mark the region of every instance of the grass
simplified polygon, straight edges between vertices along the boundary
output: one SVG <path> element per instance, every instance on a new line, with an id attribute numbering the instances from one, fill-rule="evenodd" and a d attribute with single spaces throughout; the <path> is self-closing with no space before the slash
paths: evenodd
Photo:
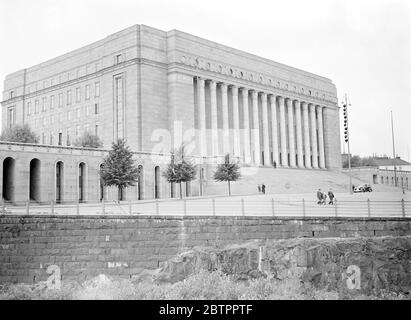
<path id="1" fill-rule="evenodd" d="M 303 283 L 297 279 L 281 280 L 261 278 L 247 281 L 235 281 L 229 276 L 217 271 L 211 273 L 202 271 L 184 280 L 173 284 L 157 284 L 149 282 L 134 282 L 130 279 L 111 278 L 101 275 L 82 284 L 72 281 L 63 281 L 60 290 L 50 289 L 43 285 L 33 285 L 21 284 L 0 286 L 0 300 L 86 300 L 144 300 L 148 299 L 159 300 L 167 299 L 174 300 L 225 300 L 229 299 L 236 300 L 280 300 L 284 299 L 299 300 L 330 300 L 343 299 L 338 293 L 325 290 L 320 290 L 307 283 Z M 409 297 L 392 293 L 387 293 L 381 297 L 360 295 L 353 297 L 357 299 L 409 299 Z"/>

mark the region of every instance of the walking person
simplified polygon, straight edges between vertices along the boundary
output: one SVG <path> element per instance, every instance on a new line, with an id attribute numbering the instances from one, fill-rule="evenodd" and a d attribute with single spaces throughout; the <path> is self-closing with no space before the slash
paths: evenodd
<path id="1" fill-rule="evenodd" d="M 274 164 L 274 168 L 276 168 L 276 164 L 277 166 L 276 161 L 274 161 L 273 166 Z"/>
<path id="2" fill-rule="evenodd" d="M 265 193 L 265 188 L 266 188 L 265 184 L 262 184 L 261 186 L 261 190 L 264 195 Z"/>
<path id="3" fill-rule="evenodd" d="M 319 190 L 318 188 L 317 194 L 317 198 L 318 200 L 317 204 L 321 204 L 322 202 L 323 195 L 320 188 Z"/>
<path id="4" fill-rule="evenodd" d="M 258 187 L 258 193 L 261 193 L 261 187 L 258 183 L 257 189 Z"/>
<path id="5" fill-rule="evenodd" d="M 335 197 L 333 193 L 331 187 L 329 191 L 328 190 L 329 203 L 327 203 L 333 205 L 334 203 L 334 199 Z"/>

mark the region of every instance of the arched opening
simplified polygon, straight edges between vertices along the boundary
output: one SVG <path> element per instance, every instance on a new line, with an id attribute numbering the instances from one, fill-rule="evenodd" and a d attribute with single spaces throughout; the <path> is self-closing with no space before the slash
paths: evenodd
<path id="1" fill-rule="evenodd" d="M 101 202 L 104 198 L 105 200 L 105 192 L 104 183 L 102 177 L 101 172 L 104 166 L 102 163 L 99 168 L 100 169 L 99 174 L 99 199 Z"/>
<path id="2" fill-rule="evenodd" d="M 56 190 L 56 201 L 57 203 L 61 203 L 63 200 L 63 192 L 64 164 L 62 161 L 58 161 L 56 164 L 56 186 L 55 184 Z"/>
<path id="3" fill-rule="evenodd" d="M 160 167 L 158 166 L 156 166 L 154 172 L 154 198 L 156 199 L 160 198 Z"/>
<path id="4" fill-rule="evenodd" d="M 30 161 L 29 176 L 29 199 L 32 200 L 36 201 L 40 201 L 40 160 L 38 159 L 33 159 Z"/>
<path id="5" fill-rule="evenodd" d="M 15 165 L 15 161 L 12 157 L 7 157 L 3 162 L 3 185 L 2 196 L 5 201 L 13 201 L 14 199 L 14 183 Z"/>
<path id="6" fill-rule="evenodd" d="M 144 198 L 144 174 L 143 167 L 144 166 L 140 165 L 138 167 L 139 174 L 138 172 L 138 191 L 137 189 L 138 195 L 138 200 L 143 200 Z"/>
<path id="7" fill-rule="evenodd" d="M 79 202 L 84 202 L 85 200 L 85 183 L 86 179 L 85 178 L 85 170 L 86 166 L 84 162 L 82 162 L 79 164 L 78 171 L 78 176 L 79 174 L 78 181 L 78 192 L 79 190 L 78 198 Z"/>

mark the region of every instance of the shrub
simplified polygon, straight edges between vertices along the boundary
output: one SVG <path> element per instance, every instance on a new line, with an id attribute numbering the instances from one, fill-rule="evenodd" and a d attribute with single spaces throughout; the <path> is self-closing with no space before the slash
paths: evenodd
<path id="1" fill-rule="evenodd" d="M 5 141 L 13 142 L 32 143 L 37 143 L 39 142 L 39 138 L 31 129 L 27 124 L 23 124 L 25 125 L 14 125 L 13 127 L 4 129 L 1 135 L 0 136 L 0 140 Z"/>

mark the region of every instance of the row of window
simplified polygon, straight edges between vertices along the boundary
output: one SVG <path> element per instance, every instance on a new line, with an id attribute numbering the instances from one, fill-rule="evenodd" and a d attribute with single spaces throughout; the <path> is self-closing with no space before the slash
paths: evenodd
<path id="1" fill-rule="evenodd" d="M 48 102 L 47 97 L 43 97 L 42 100 L 41 111 L 43 112 L 47 111 L 48 105 L 51 111 L 56 107 L 55 95 L 51 95 Z M 39 113 L 40 107 L 40 102 L 37 98 L 34 102 L 34 110 L 32 110 L 32 101 L 27 102 L 26 109 L 26 114 L 29 115 L 34 112 L 35 114 Z M 81 87 L 77 87 L 75 90 L 75 102 L 77 103 L 81 102 L 81 93 L 82 95 Z M 72 105 L 72 89 L 68 89 L 66 93 L 66 105 Z M 100 96 L 100 82 L 94 82 L 94 97 L 97 98 Z M 90 100 L 90 85 L 85 85 L 85 101 Z M 57 106 L 62 108 L 63 104 L 63 93 L 59 93 L 57 96 L 58 102 Z"/>
<path id="2" fill-rule="evenodd" d="M 84 108 L 84 115 L 85 117 L 89 117 L 92 113 L 93 111 L 93 114 L 98 115 L 100 111 L 99 106 L 99 104 L 95 103 L 93 109 L 92 109 L 90 105 L 86 105 Z M 81 108 L 76 108 L 78 109 L 67 111 L 67 121 L 71 121 L 76 119 L 80 119 L 81 115 Z M 47 125 L 47 121 L 48 117 L 41 117 L 43 118 L 38 118 L 34 119 L 34 128 L 38 128 L 40 123 L 41 123 L 43 127 Z M 61 122 L 62 120 L 62 112 L 59 112 L 59 113 L 55 115 L 53 114 L 49 116 L 49 124 L 52 125 L 54 124 L 56 119 L 55 116 L 57 116 L 57 122 Z"/>
<path id="3" fill-rule="evenodd" d="M 62 146 L 63 144 L 63 130 L 59 130 L 57 134 L 57 140 L 53 140 L 55 139 L 55 135 L 53 131 L 49 132 L 50 133 L 43 132 L 41 135 L 41 144 L 45 144 L 54 145 L 56 142 L 58 146 Z M 66 128 L 65 131 L 65 146 L 69 146 L 73 143 L 72 138 L 77 139 L 81 134 L 81 126 L 77 125 L 74 129 L 74 136 L 72 136 L 72 128 Z M 99 134 L 99 123 L 95 123 L 94 128 L 94 134 L 98 136 Z M 91 132 L 92 129 L 91 129 L 89 124 L 85 124 L 83 133 L 86 132 Z"/>

